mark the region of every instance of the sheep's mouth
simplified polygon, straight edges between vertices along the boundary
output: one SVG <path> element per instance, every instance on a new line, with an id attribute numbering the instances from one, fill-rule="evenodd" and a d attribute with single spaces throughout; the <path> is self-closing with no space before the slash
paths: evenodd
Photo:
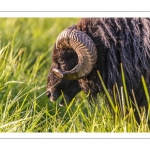
<path id="1" fill-rule="evenodd" d="M 47 96 L 51 102 L 53 102 L 57 101 L 60 96 L 62 96 L 62 98 L 59 104 L 61 106 L 65 106 L 65 105 L 70 103 L 72 99 L 73 98 L 69 96 L 64 94 L 63 96 L 59 93 L 53 93 L 47 92 Z"/>
<path id="2" fill-rule="evenodd" d="M 73 88 L 71 87 L 67 88 L 63 91 L 54 89 L 47 90 L 47 97 L 51 100 L 49 101 L 54 102 L 58 100 L 58 97 L 59 99 L 61 95 L 62 98 L 59 104 L 61 106 L 69 105 L 72 100 L 76 95 L 78 93 L 82 90 L 80 88 L 77 83 L 77 86 Z"/>
<path id="3" fill-rule="evenodd" d="M 60 94 L 58 93 L 52 93 L 48 91 L 47 94 L 47 96 L 51 102 L 55 102 L 60 96 Z"/>

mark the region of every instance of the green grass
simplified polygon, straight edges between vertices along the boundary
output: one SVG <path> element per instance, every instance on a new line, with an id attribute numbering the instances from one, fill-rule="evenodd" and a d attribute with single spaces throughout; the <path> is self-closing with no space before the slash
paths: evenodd
<path id="1" fill-rule="evenodd" d="M 122 89 L 122 93 L 119 94 L 117 84 L 115 87 L 115 94 L 119 95 L 121 103 L 117 103 L 114 96 L 114 100 L 110 97 L 107 89 L 103 86 L 105 88 L 106 96 L 104 95 L 99 95 L 99 104 L 93 108 L 87 103 L 86 95 L 82 92 L 77 95 L 69 106 L 64 107 L 60 107 L 57 102 L 52 104 L 45 95 L 47 78 L 51 62 L 51 54 L 54 43 L 59 33 L 67 27 L 77 23 L 78 18 L 0 18 L 0 25 L 0 132 L 149 132 L 150 130 L 148 126 L 147 119 L 145 112 L 139 113 L 141 120 L 142 120 L 140 125 L 136 122 L 133 111 L 134 111 L 132 107 L 130 107 L 130 100 L 126 91 L 124 78 L 123 76 L 124 86 Z M 142 80 L 147 99 L 149 100 L 149 94 L 143 77 Z M 105 100 L 107 95 L 109 101 L 112 108 L 111 111 Z M 128 107 L 123 103 L 127 101 Z M 102 82 L 100 74 L 98 72 L 101 82 Z M 126 110 L 128 110 L 129 114 L 126 114 Z"/>

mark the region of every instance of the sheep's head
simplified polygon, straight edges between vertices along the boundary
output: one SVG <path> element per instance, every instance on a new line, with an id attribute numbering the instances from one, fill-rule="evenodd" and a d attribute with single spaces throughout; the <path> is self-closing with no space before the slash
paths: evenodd
<path id="1" fill-rule="evenodd" d="M 56 70 L 56 68 L 63 71 L 68 71 L 75 67 L 77 65 L 78 61 L 77 55 L 74 50 L 70 49 L 66 50 L 66 51 L 59 49 L 56 48 L 56 45 L 53 50 L 53 57 L 52 55 L 53 60 L 49 73 L 48 77 L 47 88 L 47 95 L 50 100 L 53 101 L 57 100 L 58 98 L 61 94 L 61 90 L 62 90 L 65 97 L 67 103 L 69 103 L 74 96 L 81 90 L 79 85 L 78 80 L 68 80 L 61 78 L 58 77 L 53 71 L 54 67 Z M 64 100 L 62 99 L 60 103 L 60 105 L 62 105 L 64 104 Z"/>
<path id="2" fill-rule="evenodd" d="M 53 50 L 53 57 L 52 55 L 53 60 L 48 77 L 47 88 L 47 95 L 50 100 L 53 101 L 57 100 L 58 98 L 61 94 L 61 90 L 63 91 L 66 101 L 69 103 L 74 96 L 81 90 L 78 80 L 79 79 L 86 76 L 90 73 L 94 66 L 97 60 L 97 51 L 94 43 L 88 35 L 83 32 L 77 30 L 75 25 L 66 29 L 60 33 L 56 41 L 56 43 Z M 62 99 L 61 104 L 62 106 L 64 102 Z"/>

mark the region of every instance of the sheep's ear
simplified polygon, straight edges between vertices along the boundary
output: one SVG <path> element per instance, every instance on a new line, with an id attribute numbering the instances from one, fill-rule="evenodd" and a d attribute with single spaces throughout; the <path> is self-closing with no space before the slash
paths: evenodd
<path id="1" fill-rule="evenodd" d="M 53 68 L 52 71 L 57 77 L 62 78 L 64 77 L 63 73 L 59 70 L 55 68 Z"/>

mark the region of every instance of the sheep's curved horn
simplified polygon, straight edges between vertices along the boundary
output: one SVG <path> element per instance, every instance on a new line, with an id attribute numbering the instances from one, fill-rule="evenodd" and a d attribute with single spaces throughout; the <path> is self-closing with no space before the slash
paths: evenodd
<path id="1" fill-rule="evenodd" d="M 71 48 L 75 50 L 78 56 L 78 63 L 72 70 L 68 71 L 62 71 L 55 68 L 54 67 L 53 71 L 59 78 L 69 79 L 70 80 L 75 80 L 83 77 L 88 75 L 90 73 L 94 66 L 97 60 L 97 50 L 95 45 L 93 41 L 88 35 L 83 32 L 76 29 L 76 26 L 71 26 L 60 33 L 56 41 L 56 48 L 61 49 L 68 50 L 66 49 Z"/>

